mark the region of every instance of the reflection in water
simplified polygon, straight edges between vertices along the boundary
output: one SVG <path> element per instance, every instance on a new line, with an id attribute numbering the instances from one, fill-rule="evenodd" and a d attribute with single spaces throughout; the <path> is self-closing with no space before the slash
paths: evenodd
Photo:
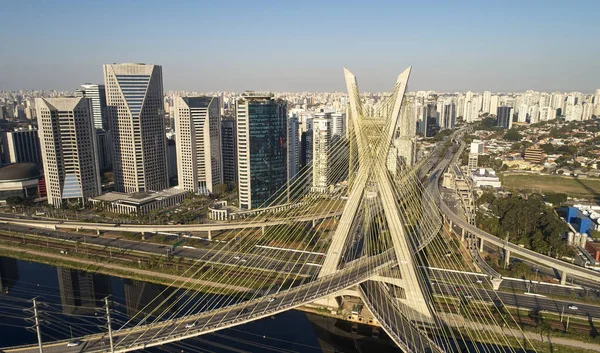
<path id="1" fill-rule="evenodd" d="M 168 290 L 164 291 L 164 286 L 121 278 L 90 273 L 0 257 L 0 282 L 3 294 L 10 288 L 7 295 L 0 296 L 0 347 L 36 343 L 36 335 L 25 328 L 31 326 L 30 317 L 31 299 L 37 297 L 46 317 L 41 327 L 43 342 L 69 338 L 72 332 L 76 336 L 105 331 L 102 309 L 103 298 L 110 294 L 113 302 L 112 310 L 113 329 L 117 329 L 138 313 L 138 318 L 129 323 L 135 325 L 144 316 L 153 312 L 184 313 L 191 307 L 201 303 L 195 298 L 187 304 L 178 304 L 193 298 Z M 192 339 L 144 350 L 148 352 L 229 352 L 233 351 L 256 352 L 343 352 L 400 352 L 382 330 L 375 332 L 372 326 L 360 325 L 354 328 L 349 322 L 296 311 L 289 311 L 274 316 Z M 475 348 L 470 342 L 458 347 L 447 347 L 447 352 L 482 351 L 507 352 L 512 351 L 504 347 L 479 345 Z"/>
<path id="2" fill-rule="evenodd" d="M 10 289 L 18 280 L 17 260 L 12 258 L 0 257 L 0 293 L 8 294 Z"/>
<path id="3" fill-rule="evenodd" d="M 176 296 L 170 295 L 175 291 L 169 288 L 166 291 L 164 286 L 151 283 L 128 279 L 123 279 L 125 295 L 126 312 L 128 317 L 133 318 L 137 313 L 149 314 L 166 312 L 170 314 L 176 311 L 177 305 L 173 305 Z"/>
<path id="4" fill-rule="evenodd" d="M 103 299 L 111 292 L 109 276 L 98 274 L 93 274 L 88 272 L 57 267 L 57 272 L 63 313 L 70 315 L 95 314 L 97 308 L 102 308 L 104 305 Z"/>

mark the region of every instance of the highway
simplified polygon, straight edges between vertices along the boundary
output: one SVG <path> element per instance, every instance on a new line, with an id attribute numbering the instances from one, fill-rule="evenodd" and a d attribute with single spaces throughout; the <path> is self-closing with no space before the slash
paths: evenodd
<path id="1" fill-rule="evenodd" d="M 117 331 L 113 331 L 113 339 L 115 343 L 115 352 L 128 352 L 182 340 L 257 320 L 310 303 L 320 298 L 334 294 L 367 280 L 380 270 L 389 266 L 395 262 L 393 250 L 389 250 L 381 254 L 357 260 L 347 264 L 344 268 L 333 274 L 294 288 L 270 295 L 261 297 L 240 303 L 208 311 L 178 319 Z M 106 333 L 87 336 L 79 338 L 81 345 L 76 347 L 67 347 L 68 340 L 52 342 L 44 345 L 44 353 L 106 352 L 108 348 L 108 336 Z M 0 348 L 1 352 L 38 353 L 39 349 L 37 344 L 24 346 L 4 348 Z M 195 327 L 188 327 L 193 323 Z"/>
<path id="2" fill-rule="evenodd" d="M 364 303 L 379 322 L 390 338 L 406 353 L 437 352 L 442 353 L 443 351 L 429 338 L 425 332 L 420 330 L 417 326 L 406 318 L 397 305 L 395 305 L 396 300 L 390 297 L 385 284 L 381 282 L 371 281 L 365 281 L 359 285 L 359 291 Z"/>
<path id="3" fill-rule="evenodd" d="M 433 185 L 438 186 L 433 190 L 432 195 L 444 215 L 457 226 L 493 245 L 509 250 L 513 254 L 526 257 L 533 260 L 538 263 L 553 268 L 562 272 L 566 271 L 567 274 L 598 283 L 600 280 L 600 273 L 596 271 L 568 263 L 533 251 L 508 242 L 484 231 L 470 224 L 463 220 L 450 209 L 441 199 L 439 188 L 439 179 L 443 172 L 451 162 L 453 156 L 450 149 L 431 174 L 433 181 Z"/>
<path id="4" fill-rule="evenodd" d="M 176 248 L 173 255 L 208 263 L 233 266 L 238 266 L 260 270 L 268 270 L 282 272 L 292 272 L 303 275 L 312 275 L 318 271 L 319 266 L 303 266 L 303 263 L 308 262 L 318 264 L 323 261 L 322 256 L 296 253 L 288 253 L 286 260 L 260 255 L 266 252 L 262 249 L 256 249 L 256 253 L 243 253 L 235 251 L 234 246 L 224 244 L 220 248 Z M 49 229 L 43 229 L 31 228 L 24 226 L 0 224 L 0 229 L 16 232 L 27 233 L 62 241 L 82 244 L 86 243 L 108 248 L 117 249 L 124 251 L 132 251 L 161 256 L 166 256 L 166 251 L 170 245 L 108 237 L 86 235 L 78 233 L 70 233 L 63 231 L 56 231 Z M 302 262 L 297 261 L 300 257 Z"/>
<path id="5" fill-rule="evenodd" d="M 600 306 L 578 302 L 574 303 L 572 301 L 549 298 L 541 296 L 529 295 L 519 292 L 512 293 L 503 291 L 495 291 L 485 288 L 480 284 L 480 288 L 476 288 L 471 286 L 463 286 L 450 283 L 438 282 L 432 286 L 434 294 L 440 294 L 452 296 L 456 296 L 457 291 L 463 295 L 472 295 L 472 300 L 495 301 L 494 298 L 499 298 L 503 305 L 528 309 L 533 309 L 555 313 L 560 315 L 564 307 L 564 313 L 574 316 L 574 315 L 593 318 L 600 318 Z M 569 309 L 568 306 L 575 304 L 578 309 L 574 310 Z"/>

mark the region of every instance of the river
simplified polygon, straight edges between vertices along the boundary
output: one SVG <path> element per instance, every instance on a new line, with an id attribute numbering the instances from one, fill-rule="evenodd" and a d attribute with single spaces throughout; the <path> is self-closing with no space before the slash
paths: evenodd
<path id="1" fill-rule="evenodd" d="M 110 295 L 112 330 L 137 324 L 151 312 L 165 312 L 169 315 L 182 315 L 188 308 L 169 295 L 191 297 L 157 284 L 52 266 L 0 256 L 0 347 L 37 343 L 37 338 L 33 326 L 32 298 L 36 298 L 41 324 L 42 340 L 46 342 L 89 334 L 106 330 L 104 298 Z M 312 353 L 325 352 L 329 353 L 340 352 L 401 352 L 383 332 L 375 339 L 371 326 L 359 325 L 357 331 L 352 329 L 349 322 L 293 310 L 275 316 L 195 338 L 145 350 L 145 352 L 301 352 Z M 510 350 L 495 346 L 494 351 L 501 352 Z M 476 349 L 468 343 L 461 349 Z"/>

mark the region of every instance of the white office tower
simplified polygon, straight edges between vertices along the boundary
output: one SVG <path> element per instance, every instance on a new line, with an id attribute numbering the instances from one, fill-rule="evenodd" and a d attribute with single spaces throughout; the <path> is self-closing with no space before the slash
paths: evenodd
<path id="1" fill-rule="evenodd" d="M 471 142 L 470 149 L 470 153 L 473 154 L 482 154 L 484 151 L 484 144 L 482 141 L 478 140 L 473 140 L 473 142 Z"/>
<path id="2" fill-rule="evenodd" d="M 469 117 L 467 121 L 467 122 L 471 122 L 478 121 L 479 119 L 479 115 L 480 109 L 476 101 L 474 102 L 469 102 L 469 109 L 470 109 L 469 113 Z"/>
<path id="3" fill-rule="evenodd" d="M 104 75 L 107 99 L 107 108 L 109 125 L 114 149 L 113 166 L 115 190 L 126 193 L 164 190 L 168 187 L 166 147 L 162 73 L 162 67 L 157 65 L 137 64 L 104 64 Z"/>
<path id="4" fill-rule="evenodd" d="M 450 100 L 444 101 L 446 102 L 441 102 L 439 112 L 439 124 L 442 129 L 452 129 L 455 127 L 456 119 L 456 109 L 455 104 Z"/>
<path id="5" fill-rule="evenodd" d="M 48 203 L 56 207 L 61 207 L 65 203 L 74 201 L 80 204 L 87 202 L 88 198 L 101 194 L 101 188 L 98 163 L 95 151 L 97 150 L 95 129 L 93 124 L 91 102 L 88 98 L 35 98 L 38 120 L 38 133 L 40 141 L 48 199 Z"/>
<path id="6" fill-rule="evenodd" d="M 344 113 L 333 113 L 331 114 L 332 124 L 332 136 L 341 136 L 339 137 L 345 136 L 346 122 L 346 114 Z"/>
<path id="7" fill-rule="evenodd" d="M 529 112 L 529 107 L 525 104 L 521 104 L 519 107 L 518 113 L 518 117 L 517 121 L 521 123 L 523 123 L 527 122 L 527 116 Z"/>
<path id="8" fill-rule="evenodd" d="M 582 120 L 583 114 L 583 106 L 580 104 L 567 104 L 565 109 L 565 113 L 564 113 L 566 121 L 578 121 Z"/>
<path id="9" fill-rule="evenodd" d="M 108 124 L 106 120 L 106 99 L 105 86 L 102 84 L 93 84 L 87 83 L 80 86 L 83 88 L 76 90 L 76 96 L 81 97 L 90 98 L 92 103 L 92 113 L 94 125 L 94 128 L 108 130 Z"/>
<path id="10" fill-rule="evenodd" d="M 495 95 L 492 95 L 490 99 L 490 109 L 489 113 L 494 115 L 498 112 L 497 111 L 499 104 L 499 96 Z"/>
<path id="11" fill-rule="evenodd" d="M 222 153 L 221 146 L 221 120 L 219 97 L 203 97 L 175 97 L 174 102 L 174 109 L 175 129 L 177 133 L 176 149 L 178 177 L 178 188 L 190 191 L 196 194 L 209 194 L 214 192 L 214 185 L 223 183 Z"/>
<path id="12" fill-rule="evenodd" d="M 457 98 L 456 103 L 457 116 L 459 116 L 464 118 L 464 106 L 465 98 L 462 94 L 458 94 Z"/>
<path id="13" fill-rule="evenodd" d="M 313 157 L 312 161 L 313 165 L 313 185 L 312 190 L 315 192 L 319 192 L 323 193 L 327 192 L 332 180 L 331 170 L 332 164 L 332 156 L 330 155 L 330 151 L 332 135 L 331 118 L 325 117 L 321 117 L 313 119 Z"/>
<path id="14" fill-rule="evenodd" d="M 288 134 L 287 138 L 288 144 L 287 148 L 288 158 L 288 180 L 291 181 L 295 178 L 298 173 L 300 164 L 300 143 L 299 122 L 298 115 L 294 114 L 288 118 Z"/>
<path id="15" fill-rule="evenodd" d="M 482 112 L 485 113 L 495 112 L 495 110 L 491 110 L 491 96 L 492 96 L 490 91 L 485 91 L 483 95 L 483 101 L 482 108 Z"/>
<path id="16" fill-rule="evenodd" d="M 540 121 L 548 121 L 556 119 L 556 110 L 551 107 L 541 107 L 540 110 Z"/>

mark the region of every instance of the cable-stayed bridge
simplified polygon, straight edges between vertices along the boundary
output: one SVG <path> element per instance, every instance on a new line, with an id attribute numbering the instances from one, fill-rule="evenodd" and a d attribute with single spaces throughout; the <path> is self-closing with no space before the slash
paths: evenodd
<path id="1" fill-rule="evenodd" d="M 459 307 L 460 319 L 500 326 L 514 321 L 510 315 L 498 315 L 496 308 L 472 303 L 470 299 L 490 301 L 488 292 L 476 290 L 478 285 L 459 271 L 477 271 L 467 253 L 443 229 L 443 217 L 430 193 L 422 184 L 417 170 L 400 158 L 394 161 L 400 165 L 392 171 L 389 166 L 390 152 L 403 124 L 410 124 L 413 106 L 404 98 L 411 69 L 409 68 L 399 75 L 392 92 L 372 107 L 359 92 L 356 77 L 346 69 L 345 74 L 350 103 L 349 138 L 336 137 L 325 131 L 313 141 L 321 152 L 313 157 L 312 166 L 303 169 L 289 185 L 285 185 L 265 206 L 294 203 L 299 206 L 253 216 L 239 223 L 219 227 L 223 237 L 239 239 L 234 248 L 218 243 L 208 250 L 172 284 L 177 290 L 156 298 L 152 308 L 140 311 L 125 322 L 103 334 L 92 334 L 77 338 L 78 346 L 67 347 L 67 341 L 42 342 L 38 345 L 6 348 L 4 352 L 128 352 L 178 341 L 246 323 L 311 303 L 334 308 L 340 295 L 353 294 L 360 297 L 391 338 L 404 352 L 442 352 L 464 341 L 493 342 L 515 351 L 530 345 L 524 340 L 511 341 L 505 334 L 494 331 L 458 331 L 447 327 L 437 314 L 439 310 Z M 421 268 L 426 265 L 455 270 L 438 273 L 456 286 L 448 289 L 453 296 L 434 297 L 428 274 Z M 311 188 L 312 181 L 322 178 L 329 184 L 343 185 L 346 190 L 343 197 Z M 305 269 L 316 264 L 302 253 L 325 253 L 317 274 Z M 252 266 L 246 266 L 246 257 L 258 244 L 262 248 L 261 257 L 253 256 Z M 297 250 L 297 254 L 283 254 L 275 250 L 282 247 Z M 190 226 L 160 226 L 176 231 Z M 496 351 L 495 346 L 484 346 L 477 351 Z M 230 286 L 249 288 L 244 291 L 231 290 Z"/>

